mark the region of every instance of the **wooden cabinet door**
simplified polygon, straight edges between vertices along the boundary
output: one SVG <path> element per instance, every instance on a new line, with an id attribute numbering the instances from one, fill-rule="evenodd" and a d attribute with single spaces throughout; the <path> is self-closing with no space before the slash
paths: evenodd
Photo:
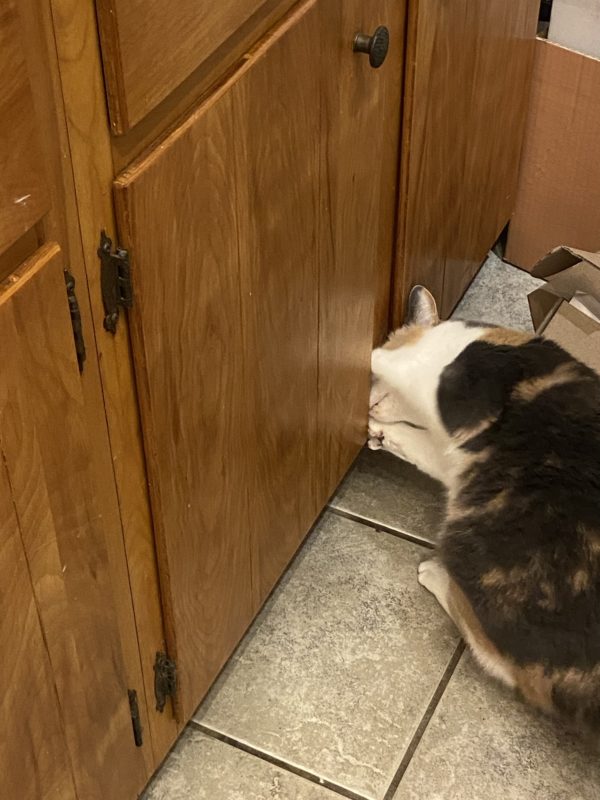
<path id="1" fill-rule="evenodd" d="M 251 620 L 264 591 L 279 575 L 316 515 L 314 480 L 317 396 L 317 293 L 318 143 L 317 68 L 302 56 L 318 31 L 312 5 L 300 12 L 229 81 L 154 151 L 117 180 L 116 195 L 122 237 L 131 254 L 135 301 L 131 315 L 135 366 L 140 397 L 151 494 L 171 655 L 177 660 L 180 683 L 179 703 L 185 717 L 191 714 Z"/>
<path id="2" fill-rule="evenodd" d="M 59 713 L 55 687 L 41 628 L 6 469 L 4 462 L 0 458 L 0 639 L 4 656 L 0 660 L 0 716 L 3 728 L 0 738 L 0 773 L 2 777 L 2 795 L 5 800 L 75 800 L 71 769 Z"/>
<path id="3" fill-rule="evenodd" d="M 376 339 L 387 333 L 396 202 L 399 132 L 404 46 L 405 1 L 392 0 L 350 0 L 331 2 L 320 2 L 322 193 L 320 231 L 319 409 L 319 508 L 324 505 L 365 441 L 370 381 L 370 355 L 376 329 Z M 352 52 L 352 43 L 357 32 L 372 34 L 380 24 L 389 28 L 390 46 L 386 60 L 378 69 L 371 68 L 367 55 Z"/>
<path id="4" fill-rule="evenodd" d="M 115 188 L 122 244 L 130 250 L 135 300 L 131 315 L 134 353 L 170 649 L 180 676 L 180 709 L 190 715 L 288 563 L 365 438 L 370 364 L 378 268 L 389 274 L 394 210 L 396 151 L 389 127 L 398 126 L 402 12 L 391 0 L 370 0 L 368 4 L 308 0 L 253 51 L 242 67 L 167 138 L 118 178 Z M 363 28 L 369 32 L 385 22 L 397 33 L 388 64 L 378 72 L 370 68 L 366 57 L 352 52 L 353 36 Z"/>
<path id="5" fill-rule="evenodd" d="M 539 4 L 536 0 L 411 0 L 407 41 L 407 72 L 404 114 L 400 222 L 394 310 L 395 324 L 401 321 L 408 292 L 415 283 L 425 284 L 435 295 L 444 317 L 451 312 L 511 215 L 515 200 L 517 176 L 529 91 L 529 84 Z"/>
<path id="6" fill-rule="evenodd" d="M 126 683 L 101 510 L 97 507 L 90 469 L 90 449 L 84 422 L 82 390 L 66 293 L 61 251 L 52 244 L 46 245 L 0 288 L 0 334 L 2 365 L 0 372 L 0 460 L 6 467 L 14 513 L 19 526 L 59 704 L 78 797 L 93 800 L 130 800 L 143 786 L 147 778 L 141 749 L 134 744 L 128 694 Z M 28 703 L 18 712 L 27 718 L 39 701 L 29 692 Z M 24 611 L 15 607 L 18 598 L 9 599 L 10 616 L 15 619 Z M 41 664 L 31 664 L 31 670 L 42 670 Z M 41 764 L 47 756 L 40 751 Z"/>
<path id="7" fill-rule="evenodd" d="M 15 0 L 3 0 L 0 9 L 0 254 L 37 223 L 49 207 L 49 196 L 46 184 L 44 165 L 38 137 L 39 132 L 35 115 L 33 99 L 23 48 L 22 33 Z"/>
<path id="8" fill-rule="evenodd" d="M 97 2 L 112 122 L 116 130 L 122 132 L 134 125 L 171 92 L 187 77 L 221 48 L 235 48 L 235 42 L 230 42 L 231 38 L 244 32 L 244 26 L 258 27 L 261 19 L 269 14 L 275 6 L 289 7 L 292 0 L 221 0 L 179 0 L 175 3 L 165 0 L 99 0 Z"/>

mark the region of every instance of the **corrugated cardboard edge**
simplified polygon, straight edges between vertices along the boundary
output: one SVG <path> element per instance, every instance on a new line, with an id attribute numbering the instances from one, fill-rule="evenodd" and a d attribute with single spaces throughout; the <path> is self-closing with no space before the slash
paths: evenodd
<path id="1" fill-rule="evenodd" d="M 533 326 L 536 333 L 541 333 L 564 300 L 564 298 L 558 296 L 544 287 L 540 287 L 532 291 L 528 296 L 528 300 Z"/>
<path id="2" fill-rule="evenodd" d="M 560 307 L 562 300 L 569 301 L 573 293 L 565 293 L 552 284 L 552 278 L 582 262 L 586 262 L 600 271 L 600 253 L 595 253 L 567 246 L 562 246 L 554 249 L 540 260 L 533 268 L 532 274 L 547 281 L 546 285 L 538 288 L 528 295 L 528 300 L 533 324 L 536 332 L 541 332 Z"/>
<path id="3" fill-rule="evenodd" d="M 548 279 L 567 268 L 572 266 L 581 261 L 586 261 L 600 270 L 600 253 L 595 253 L 566 246 L 562 246 L 554 249 L 548 254 L 538 261 L 533 268 L 531 273 L 534 277 Z"/>

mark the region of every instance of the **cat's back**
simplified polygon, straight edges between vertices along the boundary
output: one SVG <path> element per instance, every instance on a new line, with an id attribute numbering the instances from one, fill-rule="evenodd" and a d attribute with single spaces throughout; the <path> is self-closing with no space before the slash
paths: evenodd
<path id="1" fill-rule="evenodd" d="M 442 374 L 437 395 L 441 418 L 452 436 L 461 468 L 450 497 L 446 527 L 440 547 L 444 562 L 472 605 L 487 635 L 517 666 L 538 665 L 543 675 L 597 675 L 596 697 L 600 688 L 600 377 L 549 340 L 498 330 L 488 333 L 465 349 Z"/>

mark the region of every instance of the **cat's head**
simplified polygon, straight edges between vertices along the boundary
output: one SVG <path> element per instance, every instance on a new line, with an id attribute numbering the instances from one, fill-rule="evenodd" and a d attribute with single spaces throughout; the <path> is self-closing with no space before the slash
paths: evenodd
<path id="1" fill-rule="evenodd" d="M 477 322 L 440 321 L 435 299 L 425 287 L 415 286 L 410 293 L 406 323 L 390 335 L 386 343 L 372 353 L 373 389 L 371 407 L 376 405 L 378 397 L 391 388 L 396 407 L 394 414 L 426 428 L 438 425 L 450 429 L 471 423 L 485 415 L 495 413 L 509 386 L 516 379 L 519 367 L 509 351 L 531 340 L 531 335 Z"/>

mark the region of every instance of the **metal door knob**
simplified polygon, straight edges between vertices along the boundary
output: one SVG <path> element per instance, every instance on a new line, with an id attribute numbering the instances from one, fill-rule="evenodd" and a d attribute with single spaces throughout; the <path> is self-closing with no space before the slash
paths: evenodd
<path id="1" fill-rule="evenodd" d="M 384 26 L 379 26 L 371 36 L 359 32 L 355 37 L 353 44 L 353 51 L 368 54 L 371 67 L 378 68 L 384 63 L 389 49 L 389 30 Z"/>

